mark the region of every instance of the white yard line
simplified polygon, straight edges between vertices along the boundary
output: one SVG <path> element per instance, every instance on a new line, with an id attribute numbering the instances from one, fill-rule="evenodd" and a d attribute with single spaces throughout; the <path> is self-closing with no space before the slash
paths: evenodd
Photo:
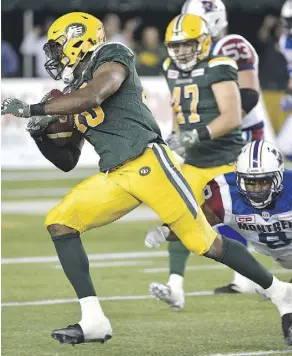
<path id="1" fill-rule="evenodd" d="M 2 214 L 13 214 L 36 215 L 44 215 L 48 213 L 48 211 L 59 203 L 61 199 L 53 199 L 49 200 L 45 199 L 35 201 L 29 200 L 7 201 L 2 201 L 1 208 Z M 119 222 L 140 221 L 147 221 L 160 220 L 157 214 L 152 210 L 146 206 L 141 206 L 132 211 L 117 221 Z"/>
<path id="2" fill-rule="evenodd" d="M 22 172 L 21 170 L 13 172 L 2 172 L 1 177 L 2 181 L 27 181 L 46 180 L 50 180 L 77 179 L 81 178 L 82 179 L 98 173 L 98 168 L 94 169 L 82 170 L 76 170 L 69 172 L 64 173 L 64 172 L 57 170 L 48 170 L 40 171 Z"/>
<path id="3" fill-rule="evenodd" d="M 220 264 L 208 264 L 210 265 L 206 265 L 188 266 L 187 265 L 186 270 L 193 270 L 197 271 L 206 270 L 217 270 L 226 269 L 227 267 L 227 266 Z M 149 273 L 151 274 L 168 272 L 170 268 L 166 267 L 164 268 L 151 268 L 143 269 L 143 273 Z"/>
<path id="4" fill-rule="evenodd" d="M 121 267 L 140 266 L 149 265 L 153 264 L 153 261 L 113 261 L 111 262 L 96 262 L 90 263 L 90 268 L 100 268 L 117 267 Z M 55 265 L 53 265 L 52 268 L 58 269 L 62 269 L 62 266 L 59 264 Z"/>
<path id="5" fill-rule="evenodd" d="M 245 352 L 234 353 L 222 354 L 210 354 L 207 356 L 258 356 L 267 355 L 284 354 L 291 353 L 292 355 L 292 349 L 288 350 L 275 350 L 263 351 Z"/>
<path id="6" fill-rule="evenodd" d="M 35 301 L 21 302 L 7 302 L 1 303 L 2 307 L 28 306 L 50 305 L 61 304 L 75 303 L 79 300 L 74 298 L 70 299 L 51 299 Z M 100 302 L 101 301 L 120 301 L 135 300 L 139 300 L 154 299 L 154 297 L 150 295 L 133 295 L 131 296 L 113 296 L 99 297 Z M 184 294 L 187 296 L 209 296 L 214 294 L 214 292 L 212 291 L 196 291 L 198 292 L 192 292 Z"/>
<path id="7" fill-rule="evenodd" d="M 90 261 L 118 260 L 132 259 L 143 258 L 149 258 L 168 257 L 168 251 L 146 251 L 148 252 L 141 251 L 136 252 L 125 252 L 115 253 L 93 254 L 87 254 Z M 1 264 L 18 264 L 39 263 L 48 263 L 59 262 L 58 257 L 56 256 L 37 256 L 35 257 L 30 257 L 8 258 L 2 258 Z"/>

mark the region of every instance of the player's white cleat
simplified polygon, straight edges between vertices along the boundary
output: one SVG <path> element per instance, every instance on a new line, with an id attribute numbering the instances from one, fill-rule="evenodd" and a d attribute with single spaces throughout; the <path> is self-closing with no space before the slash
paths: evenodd
<path id="1" fill-rule="evenodd" d="M 144 243 L 147 248 L 159 248 L 161 243 L 165 242 L 170 232 L 170 229 L 166 226 L 160 226 L 152 229 L 147 232 Z"/>
<path id="2" fill-rule="evenodd" d="M 167 284 L 157 283 L 159 282 L 154 282 L 149 285 L 149 287 L 150 293 L 156 298 L 163 301 L 168 304 L 172 307 L 177 310 L 179 309 L 183 309 L 185 301 L 184 292 L 183 288 L 174 288 Z"/>

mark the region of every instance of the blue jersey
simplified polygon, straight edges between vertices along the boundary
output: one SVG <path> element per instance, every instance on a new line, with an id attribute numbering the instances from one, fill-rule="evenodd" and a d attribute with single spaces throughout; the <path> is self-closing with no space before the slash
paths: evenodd
<path id="1" fill-rule="evenodd" d="M 292 171 L 284 170 L 283 191 L 275 201 L 268 208 L 260 209 L 256 209 L 247 203 L 237 189 L 236 180 L 236 176 L 234 172 L 216 177 L 207 187 L 206 194 L 206 201 L 211 210 L 220 218 L 222 222 L 239 232 L 244 238 L 252 243 L 257 251 L 263 254 L 277 258 L 292 256 Z"/>

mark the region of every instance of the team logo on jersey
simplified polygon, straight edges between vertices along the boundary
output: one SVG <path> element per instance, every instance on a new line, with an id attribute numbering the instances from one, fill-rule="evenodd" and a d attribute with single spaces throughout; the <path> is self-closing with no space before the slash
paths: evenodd
<path id="1" fill-rule="evenodd" d="M 86 27 L 84 24 L 80 23 L 71 23 L 65 30 L 66 33 L 68 37 L 73 38 L 75 38 L 82 37 L 86 31 Z"/>
<path id="2" fill-rule="evenodd" d="M 255 223 L 255 215 L 238 215 L 234 218 L 236 218 L 236 222 L 241 223 L 248 223 L 252 224 Z"/>
<path id="3" fill-rule="evenodd" d="M 179 76 L 179 72 L 176 70 L 170 70 L 172 69 L 168 70 L 167 77 L 170 79 L 177 79 Z"/>
<path id="4" fill-rule="evenodd" d="M 196 69 L 191 72 L 191 77 L 201 76 L 204 75 L 204 68 L 199 68 L 201 69 Z"/>
<path id="5" fill-rule="evenodd" d="M 139 172 L 141 176 L 145 176 L 149 174 L 151 172 L 151 168 L 147 166 L 142 167 L 139 171 Z"/>
<path id="6" fill-rule="evenodd" d="M 263 219 L 270 219 L 270 213 L 268 212 L 264 212 L 266 211 L 262 212 L 262 214 L 261 214 Z"/>

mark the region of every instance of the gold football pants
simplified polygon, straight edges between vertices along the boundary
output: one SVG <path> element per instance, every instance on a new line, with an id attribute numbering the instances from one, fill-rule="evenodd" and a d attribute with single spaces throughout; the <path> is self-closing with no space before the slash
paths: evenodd
<path id="1" fill-rule="evenodd" d="M 208 251 L 216 237 L 216 232 L 211 228 L 196 201 L 189 185 L 182 174 L 179 165 L 170 149 L 164 145 L 153 144 L 153 146 L 146 149 L 143 154 L 134 160 L 128 161 L 119 167 L 106 173 L 99 173 L 85 180 L 71 190 L 58 205 L 49 212 L 45 222 L 46 227 L 53 224 L 65 225 L 81 232 L 108 224 L 120 218 L 143 203 L 152 208 L 160 217 L 163 222 L 167 223 L 187 248 L 195 254 L 201 255 Z"/>
<path id="2" fill-rule="evenodd" d="M 204 193 L 204 189 L 208 183 L 213 179 L 218 176 L 226 173 L 233 172 L 235 168 L 235 164 L 229 165 L 225 165 L 214 167 L 203 168 L 192 166 L 185 163 L 182 167 L 182 171 L 184 176 L 189 184 L 195 196 L 196 200 L 200 206 L 205 202 Z"/>

